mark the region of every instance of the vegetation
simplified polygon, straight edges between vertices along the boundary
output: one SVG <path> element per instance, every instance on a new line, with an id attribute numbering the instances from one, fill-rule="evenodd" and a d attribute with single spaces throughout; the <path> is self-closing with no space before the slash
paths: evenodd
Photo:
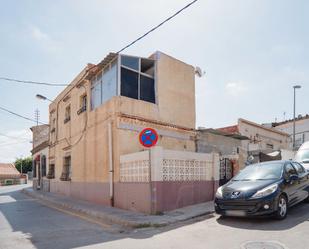
<path id="1" fill-rule="evenodd" d="M 32 171 L 32 159 L 31 157 L 27 157 L 25 158 L 21 158 L 17 159 L 14 163 L 16 168 L 20 173 L 21 171 L 21 166 L 22 168 L 22 173 L 27 173 L 28 171 Z"/>

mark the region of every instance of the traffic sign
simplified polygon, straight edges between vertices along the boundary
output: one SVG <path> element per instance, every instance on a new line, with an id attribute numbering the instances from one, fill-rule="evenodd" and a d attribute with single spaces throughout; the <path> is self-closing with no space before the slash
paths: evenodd
<path id="1" fill-rule="evenodd" d="M 142 130 L 139 135 L 139 140 L 141 144 L 145 147 L 151 147 L 156 145 L 158 139 L 158 135 L 156 131 L 154 129 L 150 128 L 146 128 Z"/>

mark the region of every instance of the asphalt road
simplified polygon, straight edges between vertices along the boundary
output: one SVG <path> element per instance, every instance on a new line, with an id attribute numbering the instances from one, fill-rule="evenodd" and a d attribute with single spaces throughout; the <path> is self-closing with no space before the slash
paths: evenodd
<path id="1" fill-rule="evenodd" d="M 178 249 L 185 248 L 193 249 L 197 248 L 210 249 L 234 249 L 245 248 L 245 242 L 275 243 L 283 248 L 296 249 L 309 249 L 309 204 L 301 204 L 291 209 L 288 217 L 283 222 L 269 219 L 221 218 L 215 214 L 210 216 L 164 228 L 147 228 L 120 232 L 117 227 L 93 223 L 70 214 L 47 207 L 18 191 L 24 186 L 11 186 L 9 187 L 0 187 L 0 249 L 30 248 L 49 249 L 88 248 L 116 248 L 124 249 L 173 248 Z M 267 244 L 256 244 L 248 249 L 269 248 L 275 249 L 277 247 L 266 247 Z"/>

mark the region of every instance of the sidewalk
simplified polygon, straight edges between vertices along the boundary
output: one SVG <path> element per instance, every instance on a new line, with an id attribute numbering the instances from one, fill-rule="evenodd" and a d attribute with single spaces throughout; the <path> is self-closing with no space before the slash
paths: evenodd
<path id="1" fill-rule="evenodd" d="M 56 208 L 72 212 L 82 216 L 85 216 L 89 218 L 127 227 L 135 228 L 150 227 L 150 226 L 155 227 L 164 226 L 178 222 L 188 220 L 200 216 L 209 214 L 214 212 L 213 202 L 207 202 L 186 207 L 167 212 L 162 215 L 148 215 L 144 214 L 112 207 L 99 205 L 57 194 L 48 192 L 35 191 L 31 188 L 26 188 L 22 190 L 22 192 L 34 198 L 41 200 L 45 205 Z"/>

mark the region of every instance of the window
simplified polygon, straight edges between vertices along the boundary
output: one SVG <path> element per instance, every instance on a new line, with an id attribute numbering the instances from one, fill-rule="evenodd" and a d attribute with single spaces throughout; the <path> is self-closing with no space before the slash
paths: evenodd
<path id="1" fill-rule="evenodd" d="M 66 156 L 65 158 L 64 156 L 63 168 L 62 173 L 60 179 L 60 180 L 65 181 L 70 181 L 71 179 L 71 156 Z"/>
<path id="2" fill-rule="evenodd" d="M 146 101 L 150 102 L 155 103 L 154 82 L 154 79 L 153 79 L 149 77 L 143 76 L 145 75 L 140 75 L 140 99 Z"/>
<path id="3" fill-rule="evenodd" d="M 127 69 L 125 68 L 121 68 L 121 95 L 124 96 L 136 99 L 138 99 L 138 73 L 135 72 Z"/>
<path id="4" fill-rule="evenodd" d="M 70 105 L 68 105 L 65 110 L 65 116 L 64 123 L 66 123 L 70 121 L 71 114 L 71 110 Z"/>
<path id="5" fill-rule="evenodd" d="M 287 178 L 291 176 L 292 175 L 297 175 L 297 173 L 295 169 L 292 165 L 293 164 L 288 163 L 285 167 L 285 175 Z"/>
<path id="6" fill-rule="evenodd" d="M 54 118 L 53 118 L 51 126 L 51 132 L 55 132 L 56 123 L 56 119 Z"/>
<path id="7" fill-rule="evenodd" d="M 87 95 L 85 94 L 81 96 L 80 99 L 80 108 L 77 112 L 78 115 L 86 111 L 87 109 Z"/>
<path id="8" fill-rule="evenodd" d="M 102 101 L 101 94 L 101 77 L 96 76 L 93 82 L 92 83 L 91 93 L 92 99 L 91 104 L 91 108 L 94 109 L 100 105 L 101 105 Z M 101 73 L 100 74 L 101 76 Z"/>
<path id="9" fill-rule="evenodd" d="M 154 60 L 133 57 L 127 56 L 121 56 L 121 95 L 124 96 L 136 99 L 143 100 L 148 102 L 155 103 L 155 83 L 154 76 L 155 64 Z"/>
<path id="10" fill-rule="evenodd" d="M 139 71 L 139 58 L 135 57 L 127 56 L 121 56 L 121 65 L 122 65 L 129 68 L 133 69 L 137 71 Z"/>
<path id="11" fill-rule="evenodd" d="M 266 148 L 269 149 L 273 149 L 274 148 L 273 144 L 266 144 Z"/>
<path id="12" fill-rule="evenodd" d="M 42 173 L 42 177 L 46 176 L 46 157 L 44 154 L 41 159 L 41 165 Z"/>
<path id="13" fill-rule="evenodd" d="M 298 174 L 302 174 L 305 173 L 305 170 L 300 164 L 296 163 L 293 162 L 293 166 L 295 167 Z"/>
<path id="14" fill-rule="evenodd" d="M 117 95 L 117 60 L 112 62 L 104 68 L 103 72 L 98 73 L 93 79 L 91 85 L 92 83 L 91 94 L 91 109 L 93 110 L 113 97 Z"/>
<path id="15" fill-rule="evenodd" d="M 50 179 L 56 178 L 55 177 L 55 164 L 50 164 L 49 167 L 47 178 Z"/>

